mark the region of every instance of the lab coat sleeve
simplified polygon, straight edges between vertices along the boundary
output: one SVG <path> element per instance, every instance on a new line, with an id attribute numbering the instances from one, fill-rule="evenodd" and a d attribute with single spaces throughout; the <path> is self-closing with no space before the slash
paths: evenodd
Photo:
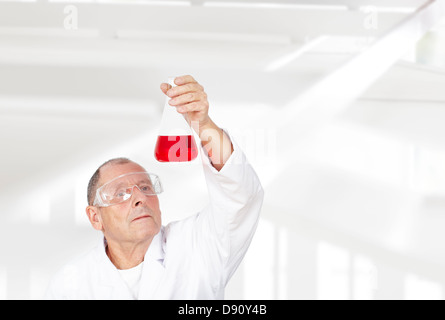
<path id="1" fill-rule="evenodd" d="M 205 150 L 201 149 L 202 155 L 205 179 L 206 179 L 210 203 L 198 216 L 200 226 L 199 231 L 202 237 L 200 241 L 203 245 L 204 255 L 208 258 L 210 269 L 214 272 L 209 276 L 215 276 L 220 273 L 222 284 L 224 287 L 242 260 L 252 240 L 257 226 L 264 196 L 264 192 L 258 177 L 253 168 L 247 160 L 245 155 L 231 136 L 226 131 L 232 142 L 234 151 L 219 173 L 211 164 Z"/>

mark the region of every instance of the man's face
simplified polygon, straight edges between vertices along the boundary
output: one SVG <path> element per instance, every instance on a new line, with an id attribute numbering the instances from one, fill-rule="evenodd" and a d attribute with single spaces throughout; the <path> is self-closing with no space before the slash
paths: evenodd
<path id="1" fill-rule="evenodd" d="M 150 239 L 160 231 L 161 225 L 161 214 L 157 195 L 145 195 L 136 187 L 134 187 L 132 196 L 125 202 L 107 207 L 98 208 L 98 213 L 104 234 L 107 240 L 113 240 L 121 243 L 126 242 L 135 243 Z M 110 165 L 106 166 L 101 169 L 98 187 L 121 175 L 134 172 L 143 172 L 146 170 L 136 163 L 132 163 Z"/>

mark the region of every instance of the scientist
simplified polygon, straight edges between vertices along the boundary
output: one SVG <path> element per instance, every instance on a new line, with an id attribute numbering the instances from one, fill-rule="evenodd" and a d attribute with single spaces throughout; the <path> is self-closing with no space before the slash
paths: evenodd
<path id="1" fill-rule="evenodd" d="M 243 153 L 227 133 L 215 125 L 208 115 L 209 105 L 204 88 L 190 76 L 175 77 L 175 88 L 163 82 L 160 89 L 171 98 L 170 105 L 185 117 L 200 137 L 204 172 L 209 194 L 209 204 L 196 215 L 162 226 L 161 213 L 157 194 L 163 191 L 158 176 L 147 172 L 142 166 L 125 158 L 112 159 L 100 166 L 91 179 L 88 188 L 88 204 L 86 213 L 93 228 L 102 232 L 104 237 L 95 249 L 63 267 L 52 279 L 46 294 L 47 299 L 223 299 L 225 286 L 244 257 L 256 229 L 263 200 L 263 191 L 259 180 Z"/>

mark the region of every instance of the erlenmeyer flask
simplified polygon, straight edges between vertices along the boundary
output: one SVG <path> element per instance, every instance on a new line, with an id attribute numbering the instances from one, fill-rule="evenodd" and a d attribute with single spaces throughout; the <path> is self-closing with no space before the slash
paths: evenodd
<path id="1" fill-rule="evenodd" d="M 155 158 L 160 162 L 185 162 L 194 160 L 198 156 L 198 151 L 192 131 L 191 127 L 188 124 L 183 115 L 177 112 L 175 107 L 168 104 L 170 98 L 167 96 L 165 103 L 161 125 L 155 149 Z M 168 83 L 173 86 L 177 86 L 174 83 L 174 78 L 169 78 Z"/>

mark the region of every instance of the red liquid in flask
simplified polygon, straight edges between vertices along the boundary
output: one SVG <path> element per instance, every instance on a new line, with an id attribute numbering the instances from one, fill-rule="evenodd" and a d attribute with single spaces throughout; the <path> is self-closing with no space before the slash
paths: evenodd
<path id="1" fill-rule="evenodd" d="M 184 136 L 158 136 L 158 137 L 155 149 L 155 155 L 156 159 L 160 162 L 185 162 L 194 160 L 197 157 L 198 153 L 197 147 L 193 136 L 189 135 Z"/>

